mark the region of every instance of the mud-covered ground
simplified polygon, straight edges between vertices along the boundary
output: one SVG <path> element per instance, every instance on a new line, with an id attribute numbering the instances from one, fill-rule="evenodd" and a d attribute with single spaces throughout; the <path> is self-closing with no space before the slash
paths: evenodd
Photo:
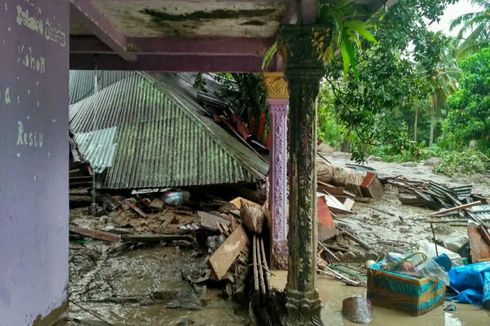
<path id="1" fill-rule="evenodd" d="M 385 188 L 385 195 L 381 201 L 366 203 L 356 202 L 353 208 L 354 214 L 350 215 L 338 215 L 335 222 L 339 225 L 344 225 L 363 241 L 373 246 L 375 252 L 379 254 L 392 250 L 397 251 L 407 250 L 416 246 L 421 240 L 432 240 L 432 234 L 429 223 L 427 221 L 432 210 L 406 205 L 402 205 L 398 199 L 398 190 L 388 184 Z M 451 187 L 472 184 L 473 188 L 472 192 L 490 198 L 490 177 L 486 175 L 478 175 L 451 177 L 436 174 L 432 172 L 433 160 L 421 162 L 391 163 L 374 160 L 368 160 L 367 166 L 374 168 L 381 177 L 394 176 L 403 176 L 410 180 L 425 181 L 431 180 Z M 450 226 L 446 223 L 434 224 L 437 240 L 443 241 L 449 238 L 453 238 L 466 233 L 466 227 Z M 322 154 L 335 165 L 342 166 L 350 162 L 348 153 L 335 152 Z"/>
<path id="2" fill-rule="evenodd" d="M 113 325 L 246 325 L 247 311 L 237 304 L 221 296 L 222 291 L 191 283 L 187 278 L 204 267 L 201 253 L 195 250 L 194 244 L 184 243 L 161 244 L 131 247 L 105 244 L 99 241 L 87 241 L 72 241 L 70 245 L 70 320 L 69 325 L 107 325 L 106 321 Z"/>
<path id="3" fill-rule="evenodd" d="M 180 241 L 149 245 L 135 244 L 113 244 L 96 240 L 72 239 L 70 243 L 70 304 L 69 325 L 169 325 L 246 325 L 250 324 L 248 309 L 224 297 L 222 289 L 205 286 L 189 281 L 196 278 L 206 267 L 205 259 L 206 249 L 193 242 Z M 350 241 L 346 242 L 353 247 L 344 254 L 338 253 L 342 260 L 362 263 L 371 258 L 379 257 L 387 251 L 407 251 L 415 247 L 422 240 L 432 240 L 432 233 L 427 219 L 432 210 L 403 205 L 397 199 L 397 189 L 388 186 L 381 201 L 370 203 L 355 203 L 352 215 L 338 215 L 335 220 L 337 225 L 353 234 L 373 248 L 368 253 Z M 71 225 L 109 231 L 137 233 L 176 233 L 189 232 L 178 226 L 183 225 L 191 226 L 198 221 L 195 212 L 177 209 L 151 215 L 146 219 L 138 217 L 132 210 L 119 211 L 97 218 L 89 216 L 85 207 L 71 210 Z M 431 163 L 387 163 L 373 160 L 367 164 L 383 176 L 401 175 L 413 180 L 431 180 L 452 186 L 473 184 L 473 192 L 490 197 L 490 179 L 483 175 L 451 178 L 433 174 Z M 345 286 L 339 282 L 326 280 L 322 276 L 319 285 L 327 312 L 335 317 L 335 325 L 343 325 L 339 309 L 341 291 L 335 296 L 328 294 L 328 289 L 333 286 L 331 282 L 339 283 L 335 288 Z M 488 313 L 479 311 L 476 319 L 471 317 L 467 323 L 464 313 L 460 319 L 464 322 L 451 322 L 452 315 L 444 314 L 441 308 L 431 316 L 442 316 L 433 325 L 487 325 L 472 323 L 480 317 L 490 322 Z M 439 224 L 435 226 L 436 238 L 441 241 L 467 233 L 465 227 L 452 227 L 447 224 Z M 323 153 L 332 162 L 341 166 L 349 162 L 347 153 Z M 347 287 L 345 295 L 365 291 L 364 288 Z M 174 222 L 162 228 L 170 214 L 175 214 Z M 274 273 L 273 278 L 280 285 L 283 274 Z M 387 320 L 396 320 L 396 314 L 381 312 L 390 316 Z M 417 319 L 406 318 L 407 326 Z M 465 308 L 469 314 L 476 313 Z"/>

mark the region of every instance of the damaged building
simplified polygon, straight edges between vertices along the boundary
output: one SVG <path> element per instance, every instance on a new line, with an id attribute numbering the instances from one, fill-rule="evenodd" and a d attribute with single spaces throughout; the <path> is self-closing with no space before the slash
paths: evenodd
<path id="1" fill-rule="evenodd" d="M 265 180 L 268 169 L 267 159 L 263 157 L 250 145 L 231 134 L 213 120 L 212 106 L 219 102 L 222 107 L 228 105 L 213 94 L 207 94 L 206 98 L 198 98 L 192 87 L 192 74 L 184 74 L 108 71 L 70 71 L 70 129 L 73 141 L 83 160 L 89 163 L 96 175 L 96 185 L 98 189 L 113 190 L 155 190 L 173 187 L 188 187 L 220 185 L 254 185 Z M 74 171 L 74 182 L 80 180 L 78 172 Z"/>

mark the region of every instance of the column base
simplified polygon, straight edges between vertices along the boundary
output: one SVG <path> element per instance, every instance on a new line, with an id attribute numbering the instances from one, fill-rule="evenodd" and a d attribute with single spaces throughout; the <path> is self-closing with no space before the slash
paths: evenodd
<path id="1" fill-rule="evenodd" d="M 288 256 L 289 252 L 288 249 L 287 240 L 283 240 L 281 241 L 277 241 L 273 243 L 272 253 L 271 266 L 272 269 L 281 270 L 287 270 L 288 268 Z"/>
<path id="2" fill-rule="evenodd" d="M 287 321 L 287 325 L 294 326 L 298 325 L 315 326 L 322 326 L 324 325 L 321 319 L 321 311 L 322 305 L 321 301 L 318 297 L 318 293 L 316 290 L 312 292 L 301 292 L 294 290 L 286 289 L 286 307 L 288 315 Z"/>

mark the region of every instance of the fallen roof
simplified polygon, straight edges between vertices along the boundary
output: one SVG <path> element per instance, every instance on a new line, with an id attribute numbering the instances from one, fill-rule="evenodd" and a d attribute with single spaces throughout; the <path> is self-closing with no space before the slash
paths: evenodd
<path id="1" fill-rule="evenodd" d="M 100 172 L 106 170 L 101 176 L 100 187 L 106 189 L 129 189 L 245 183 L 252 183 L 264 179 L 269 166 L 262 158 L 207 117 L 202 107 L 187 93 L 178 86 L 179 75 L 158 73 L 152 74 L 137 72 L 119 72 L 116 79 L 114 73 L 102 71 L 98 74 L 112 74 L 112 84 L 108 82 L 100 83 L 100 91 L 70 105 L 70 128 L 83 156 L 92 164 L 95 171 Z M 79 87 L 90 91 L 89 82 L 84 83 L 79 79 L 88 78 L 93 81 L 94 74 L 72 70 L 70 80 L 77 80 L 77 84 L 71 84 L 69 88 Z M 84 91 L 73 89 L 71 102 Z M 102 80 L 111 80 L 111 76 L 104 76 Z"/>

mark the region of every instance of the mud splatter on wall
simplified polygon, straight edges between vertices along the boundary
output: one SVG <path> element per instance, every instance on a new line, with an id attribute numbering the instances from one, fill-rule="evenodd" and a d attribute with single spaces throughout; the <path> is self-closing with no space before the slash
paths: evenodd
<path id="1" fill-rule="evenodd" d="M 68 70 L 69 0 L 0 0 L 0 325 L 30 325 L 54 318 L 53 311 L 60 315 L 67 299 L 68 261 Z"/>

